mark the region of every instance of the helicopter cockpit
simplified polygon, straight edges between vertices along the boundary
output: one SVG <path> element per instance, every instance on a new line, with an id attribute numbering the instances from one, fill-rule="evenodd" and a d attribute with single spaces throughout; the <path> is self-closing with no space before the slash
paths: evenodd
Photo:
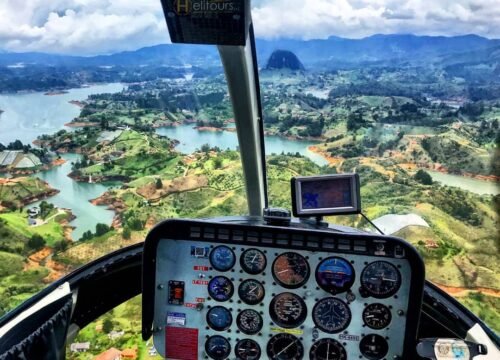
<path id="1" fill-rule="evenodd" d="M 269 359 L 289 360 L 312 359 L 317 360 L 500 359 L 499 339 L 485 324 L 463 306 L 425 279 L 425 265 L 417 250 L 409 243 L 396 237 L 370 233 L 324 222 L 323 217 L 344 214 L 363 214 L 359 174 L 340 174 L 294 178 L 291 184 L 290 210 L 269 207 L 260 94 L 253 25 L 250 12 L 250 1 L 199 2 L 196 10 L 183 1 L 161 0 L 172 42 L 217 45 L 223 63 L 234 111 L 248 199 L 249 216 L 208 219 L 169 219 L 155 226 L 149 233 L 144 243 L 120 250 L 85 266 L 56 282 L 0 319 L 0 359 L 65 359 L 65 345 L 93 320 L 134 296 L 142 294 L 142 336 L 144 340 L 153 339 L 155 348 L 163 358 L 182 360 L 209 359 L 217 360 L 232 359 L 246 360 Z"/>

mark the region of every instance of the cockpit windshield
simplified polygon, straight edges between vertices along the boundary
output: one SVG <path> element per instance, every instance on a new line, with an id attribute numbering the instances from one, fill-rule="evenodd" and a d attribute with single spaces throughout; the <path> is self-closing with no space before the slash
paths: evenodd
<path id="1" fill-rule="evenodd" d="M 252 2 L 262 114 L 269 207 L 292 210 L 290 179 L 298 176 L 357 173 L 361 183 L 361 205 L 364 215 L 347 215 L 324 218 L 327 222 L 403 238 L 417 248 L 425 261 L 428 279 L 464 304 L 496 331 L 500 332 L 500 254 L 498 241 L 500 114 L 500 16 L 488 0 L 462 5 L 435 0 L 430 7 L 421 2 L 365 1 L 290 1 L 270 0 Z M 0 317 L 63 275 L 108 253 L 143 241 L 148 231 L 161 220 L 171 218 L 203 218 L 249 214 L 243 161 L 227 79 L 216 46 L 171 45 L 160 1 L 27 1 L 21 3 L 9 1 L 0 3 L 0 127 Z M 152 344 L 140 341 L 140 299 L 133 299 L 82 330 L 67 352 L 70 359 L 88 359 L 116 347 L 148 360 L 158 356 Z"/>

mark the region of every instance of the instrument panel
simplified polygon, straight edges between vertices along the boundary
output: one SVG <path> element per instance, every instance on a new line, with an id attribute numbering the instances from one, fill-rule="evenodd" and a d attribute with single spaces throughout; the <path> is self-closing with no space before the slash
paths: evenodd
<path id="1" fill-rule="evenodd" d="M 256 236 L 257 241 L 244 237 L 240 242 L 231 229 L 217 223 L 224 228 L 225 237 L 216 227 L 208 236 L 201 226 L 188 226 L 184 235 L 177 230 L 175 236 L 159 236 L 154 242 L 154 260 L 149 270 L 145 269 L 145 278 L 149 272 L 154 281 L 144 280 L 155 287 L 142 301 L 153 309 L 152 324 L 155 347 L 161 355 L 169 359 L 239 359 L 243 360 L 270 359 L 290 360 L 311 359 L 343 360 L 348 359 L 403 359 L 409 343 L 415 340 L 417 320 L 413 319 L 412 310 L 423 289 L 423 278 L 413 273 L 420 265 L 413 257 L 412 248 L 397 239 L 381 237 L 357 240 L 346 235 L 340 240 L 325 232 L 335 242 L 335 248 L 328 250 L 318 233 L 314 234 L 319 240 L 317 249 L 313 251 L 306 240 L 299 246 L 293 246 L 294 230 L 275 229 L 267 244 L 263 237 Z M 290 231 L 286 246 L 278 239 Z M 418 289 L 421 280 L 422 289 Z"/>

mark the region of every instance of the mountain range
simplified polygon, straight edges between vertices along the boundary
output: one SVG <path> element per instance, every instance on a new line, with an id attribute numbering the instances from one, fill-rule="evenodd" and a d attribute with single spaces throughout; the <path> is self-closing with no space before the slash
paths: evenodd
<path id="1" fill-rule="evenodd" d="M 289 39 L 267 40 L 257 39 L 259 63 L 264 67 L 273 51 L 284 50 L 292 51 L 306 66 L 319 65 L 374 63 L 447 63 L 452 64 L 482 61 L 500 63 L 500 39 L 489 39 L 475 35 L 468 35 L 451 37 L 404 35 L 376 35 L 360 39 L 352 39 L 333 37 L 323 40 L 295 40 Z M 68 67 L 119 66 L 142 66 L 146 65 L 165 66 L 185 66 L 188 61 L 190 65 L 213 64 L 220 64 L 216 47 L 203 46 L 162 44 L 133 51 L 122 52 L 114 54 L 89 57 L 61 55 L 31 52 L 27 53 L 13 53 L 0 50 L 0 66 L 10 66 L 21 63 L 44 66 Z"/>

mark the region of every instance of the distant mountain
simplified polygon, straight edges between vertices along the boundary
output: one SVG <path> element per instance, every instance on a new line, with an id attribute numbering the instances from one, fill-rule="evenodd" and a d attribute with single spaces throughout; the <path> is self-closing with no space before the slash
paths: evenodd
<path id="1" fill-rule="evenodd" d="M 275 50 L 271 55 L 268 61 L 266 68 L 267 70 L 278 69 L 302 70 L 306 70 L 303 65 L 298 58 L 293 52 L 285 50 Z"/>
<path id="2" fill-rule="evenodd" d="M 257 40 L 258 56 L 262 67 L 266 66 L 266 62 L 275 50 L 283 49 L 293 52 L 306 66 L 315 65 L 332 66 L 346 64 L 373 63 L 433 63 L 447 60 L 457 54 L 472 53 L 487 53 L 491 49 L 500 46 L 500 40 L 492 40 L 474 35 L 456 36 L 456 37 L 401 35 L 376 35 L 361 39 L 349 39 L 333 37 L 323 40 L 310 40 L 306 41 L 286 39 L 274 40 Z M 20 63 L 50 66 L 140 66 L 144 65 L 171 66 L 200 65 L 210 63 L 220 65 L 216 48 L 208 46 L 178 45 L 158 45 L 140 49 L 136 51 L 121 52 L 116 54 L 88 57 L 57 55 L 38 53 L 0 53 L 0 66 L 6 66 Z"/>

